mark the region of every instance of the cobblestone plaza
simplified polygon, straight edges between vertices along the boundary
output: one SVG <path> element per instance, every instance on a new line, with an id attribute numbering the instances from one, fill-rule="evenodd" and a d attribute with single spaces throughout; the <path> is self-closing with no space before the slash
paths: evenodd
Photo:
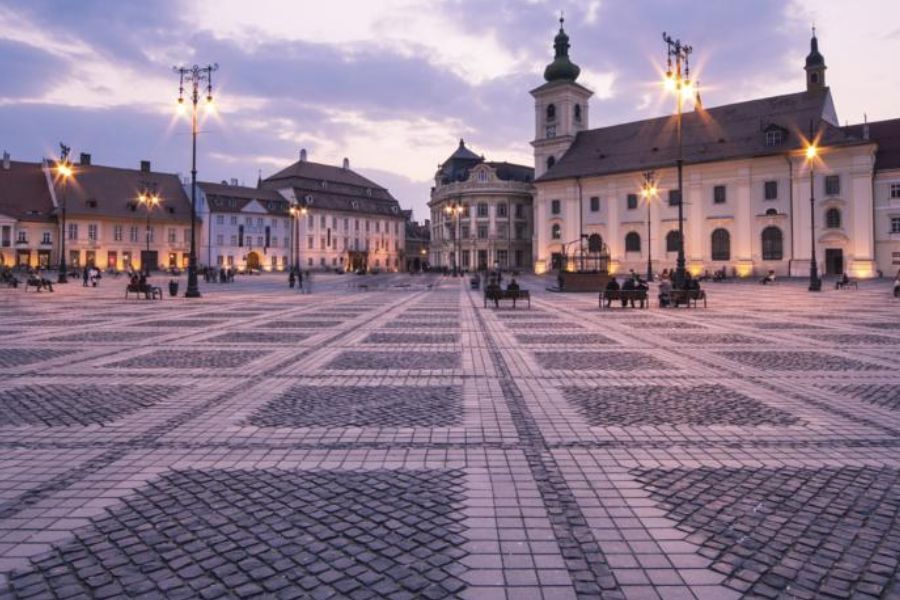
<path id="1" fill-rule="evenodd" d="M 365 291 L 347 288 L 358 276 L 322 276 L 309 296 L 287 288 L 284 276 L 243 277 L 231 285 L 206 285 L 202 299 L 124 300 L 124 280 L 104 279 L 98 289 L 59 285 L 55 293 L 0 289 L 0 598 L 509 598 L 599 598 L 724 600 L 740 598 L 900 598 L 900 305 L 885 282 L 861 281 L 859 290 L 807 292 L 803 282 L 709 284 L 707 309 L 598 309 L 596 295 L 544 293 L 545 280 L 525 276 L 521 286 L 532 291 L 532 309 L 482 308 L 482 297 L 459 278 L 388 275 Z"/>

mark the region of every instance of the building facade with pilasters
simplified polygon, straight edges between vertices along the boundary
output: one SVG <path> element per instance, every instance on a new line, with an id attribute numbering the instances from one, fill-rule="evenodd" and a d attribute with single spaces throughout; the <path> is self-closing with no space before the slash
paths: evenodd
<path id="1" fill-rule="evenodd" d="M 646 271 L 649 258 L 655 272 L 674 268 L 679 242 L 678 204 L 682 201 L 685 255 L 688 269 L 695 274 L 723 269 L 730 275 L 749 276 L 774 271 L 779 275 L 808 275 L 813 239 L 820 273 L 868 277 L 887 269 L 892 250 L 891 209 L 875 210 L 875 184 L 888 164 L 876 158 L 887 136 L 867 126 L 841 127 L 829 89 L 825 84 L 825 63 L 814 36 L 805 68 L 806 91 L 706 109 L 697 96 L 683 115 L 683 199 L 679 198 L 676 165 L 678 155 L 674 115 L 590 130 L 586 105 L 591 92 L 576 82 L 580 70 L 568 59 L 568 38 L 561 28 L 555 41 L 556 57 L 545 73 L 546 83 L 534 91 L 536 123 L 535 156 L 536 181 L 534 256 L 535 272 L 572 267 L 565 258 L 583 250 L 591 238 L 602 241 L 610 253 L 610 271 Z M 657 194 L 646 199 L 642 193 L 647 171 L 654 173 Z M 814 161 L 807 160 L 805 150 L 812 139 L 821 151 Z M 883 242 L 876 257 L 876 234 L 882 230 Z"/>

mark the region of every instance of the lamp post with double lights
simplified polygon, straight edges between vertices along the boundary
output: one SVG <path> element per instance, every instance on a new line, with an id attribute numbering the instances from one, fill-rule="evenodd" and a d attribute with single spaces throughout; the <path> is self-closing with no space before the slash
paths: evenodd
<path id="1" fill-rule="evenodd" d="M 67 277 L 67 266 L 65 256 L 65 242 L 67 234 L 66 227 L 67 191 L 69 178 L 73 176 L 74 171 L 71 162 L 69 161 L 70 147 L 60 142 L 60 148 L 61 152 L 60 157 L 56 164 L 57 176 L 62 182 L 61 217 L 60 248 L 59 269 L 57 282 L 61 284 L 68 282 Z"/>
<path id="2" fill-rule="evenodd" d="M 678 249 L 675 274 L 675 287 L 680 289 L 684 287 L 685 277 L 686 272 L 685 267 L 683 201 L 683 142 L 682 119 L 683 99 L 692 95 L 692 87 L 690 75 L 689 57 L 693 50 L 691 46 L 684 44 L 679 39 L 674 39 L 664 32 L 663 39 L 667 46 L 667 70 L 665 80 L 666 89 L 675 92 L 677 109 L 676 118 L 677 156 L 676 160 L 678 188 Z"/>
<path id="3" fill-rule="evenodd" d="M 811 254 L 808 291 L 821 291 L 821 281 L 818 275 L 816 252 L 815 229 L 815 207 L 814 184 L 814 166 L 819 150 L 816 145 L 815 141 L 811 141 L 805 151 L 805 156 L 808 163 L 809 171 L 810 201 Z"/>
<path id="4" fill-rule="evenodd" d="M 654 170 L 643 172 L 643 180 L 641 188 L 641 194 L 647 206 L 647 279 L 648 283 L 653 281 L 652 260 L 651 225 L 651 206 L 657 195 L 658 191 L 656 184 L 656 175 Z"/>
<path id="5" fill-rule="evenodd" d="M 198 285 L 197 270 L 196 241 L 196 204 L 197 170 L 196 166 L 198 123 L 197 112 L 200 99 L 200 85 L 206 83 L 206 105 L 211 108 L 213 100 L 211 73 L 218 69 L 218 63 L 201 67 L 195 64 L 191 67 L 173 67 L 174 71 L 178 74 L 180 79 L 178 103 L 179 109 L 183 109 L 185 100 L 185 85 L 189 85 L 188 98 L 192 105 L 192 159 L 191 182 L 191 232 L 187 287 L 185 297 L 196 298 L 201 296 Z"/>
<path id="6" fill-rule="evenodd" d="M 289 209 L 292 221 L 292 249 L 293 255 L 292 268 L 296 274 L 300 269 L 299 255 L 300 243 L 300 224 L 302 217 L 307 214 L 307 208 L 295 200 L 291 205 Z"/>
<path id="7" fill-rule="evenodd" d="M 459 218 L 463 211 L 463 206 L 458 202 L 454 201 L 445 207 L 446 213 L 451 216 L 452 220 L 453 234 L 453 251 L 452 255 L 453 269 L 453 276 L 456 277 L 459 273 L 458 249 L 459 245 Z"/>
<path id="8" fill-rule="evenodd" d="M 146 241 L 146 258 L 149 259 L 150 253 L 151 230 L 150 225 L 150 218 L 152 210 L 161 204 L 161 199 L 157 191 L 157 187 L 155 183 L 144 183 L 141 191 L 138 196 L 138 204 L 144 206 L 146 210 L 145 241 Z M 149 275 L 149 267 L 142 258 L 142 268 L 145 274 Z"/>

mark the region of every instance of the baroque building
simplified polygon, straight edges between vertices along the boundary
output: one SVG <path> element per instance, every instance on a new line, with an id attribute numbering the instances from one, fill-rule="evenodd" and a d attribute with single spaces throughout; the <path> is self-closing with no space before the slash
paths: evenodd
<path id="1" fill-rule="evenodd" d="M 435 268 L 482 270 L 496 266 L 505 269 L 530 269 L 532 253 L 531 243 L 533 226 L 532 203 L 534 171 L 531 167 L 502 162 L 489 162 L 466 147 L 464 141 L 460 139 L 459 146 L 453 154 L 439 166 L 428 205 L 431 211 L 430 267 Z"/>
<path id="2" fill-rule="evenodd" d="M 898 157 L 898 121 L 841 127 L 825 77 L 826 63 L 814 34 L 804 68 L 806 90 L 706 109 L 697 98 L 692 109 L 683 113 L 684 209 L 685 252 L 688 269 L 695 273 L 723 268 L 730 274 L 746 276 L 768 272 L 803 276 L 809 273 L 811 244 L 814 239 L 819 273 L 868 277 L 900 266 L 900 161 Z M 678 246 L 677 148 L 674 115 L 590 130 L 588 104 L 592 92 L 577 82 L 580 70 L 569 58 L 569 37 L 561 27 L 554 41 L 555 57 L 544 73 L 546 82 L 531 92 L 535 105 L 535 189 L 534 271 L 541 273 L 551 269 L 572 268 L 572 258 L 591 239 L 610 254 L 610 271 L 645 270 L 650 257 L 655 271 L 674 267 Z M 804 153 L 810 139 L 815 139 L 822 152 L 813 169 L 814 207 L 810 210 L 810 164 Z M 642 197 L 643 172 L 655 171 L 658 195 L 646 203 Z"/>

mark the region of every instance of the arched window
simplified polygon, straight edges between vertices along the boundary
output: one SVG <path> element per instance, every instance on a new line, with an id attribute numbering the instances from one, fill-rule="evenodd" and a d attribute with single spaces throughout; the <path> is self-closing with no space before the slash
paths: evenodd
<path id="1" fill-rule="evenodd" d="M 588 238 L 588 251 L 591 253 L 598 253 L 602 252 L 603 245 L 603 241 L 601 235 L 596 233 L 592 233 Z"/>
<path id="2" fill-rule="evenodd" d="M 574 109 L 574 118 L 575 122 L 581 122 L 582 118 L 582 112 L 580 104 L 575 104 Z"/>
<path id="3" fill-rule="evenodd" d="M 625 235 L 625 252 L 641 252 L 641 236 L 636 232 L 632 231 Z"/>
<path id="4" fill-rule="evenodd" d="M 553 224 L 551 228 L 551 238 L 555 240 L 561 239 L 561 226 L 558 224 Z"/>
<path id="5" fill-rule="evenodd" d="M 730 260 L 730 233 L 725 229 L 720 228 L 713 231 L 711 235 L 711 258 L 715 261 L 725 261 Z"/>
<path id="6" fill-rule="evenodd" d="M 836 229 L 841 228 L 842 217 L 840 209 L 836 208 L 831 208 L 827 210 L 825 218 L 827 228 Z"/>
<path id="7" fill-rule="evenodd" d="M 677 230 L 672 230 L 667 233 L 666 238 L 666 252 L 678 252 L 679 246 L 679 234 Z"/>
<path id="8" fill-rule="evenodd" d="M 766 210 L 765 215 L 768 216 L 777 216 L 778 214 L 778 210 L 774 208 L 770 208 Z"/>
<path id="9" fill-rule="evenodd" d="M 547 121 L 553 121 L 556 117 L 556 109 L 555 105 L 551 103 L 547 106 L 546 111 L 546 117 Z"/>
<path id="10" fill-rule="evenodd" d="M 551 157 L 548 157 L 546 162 L 547 168 L 547 170 L 551 169 L 555 164 L 555 159 L 553 156 L 549 156 Z"/>
<path id="11" fill-rule="evenodd" d="M 761 234 L 762 248 L 762 256 L 763 260 L 783 260 L 783 235 L 781 230 L 777 227 L 773 226 L 769 226 L 764 229 Z"/>

